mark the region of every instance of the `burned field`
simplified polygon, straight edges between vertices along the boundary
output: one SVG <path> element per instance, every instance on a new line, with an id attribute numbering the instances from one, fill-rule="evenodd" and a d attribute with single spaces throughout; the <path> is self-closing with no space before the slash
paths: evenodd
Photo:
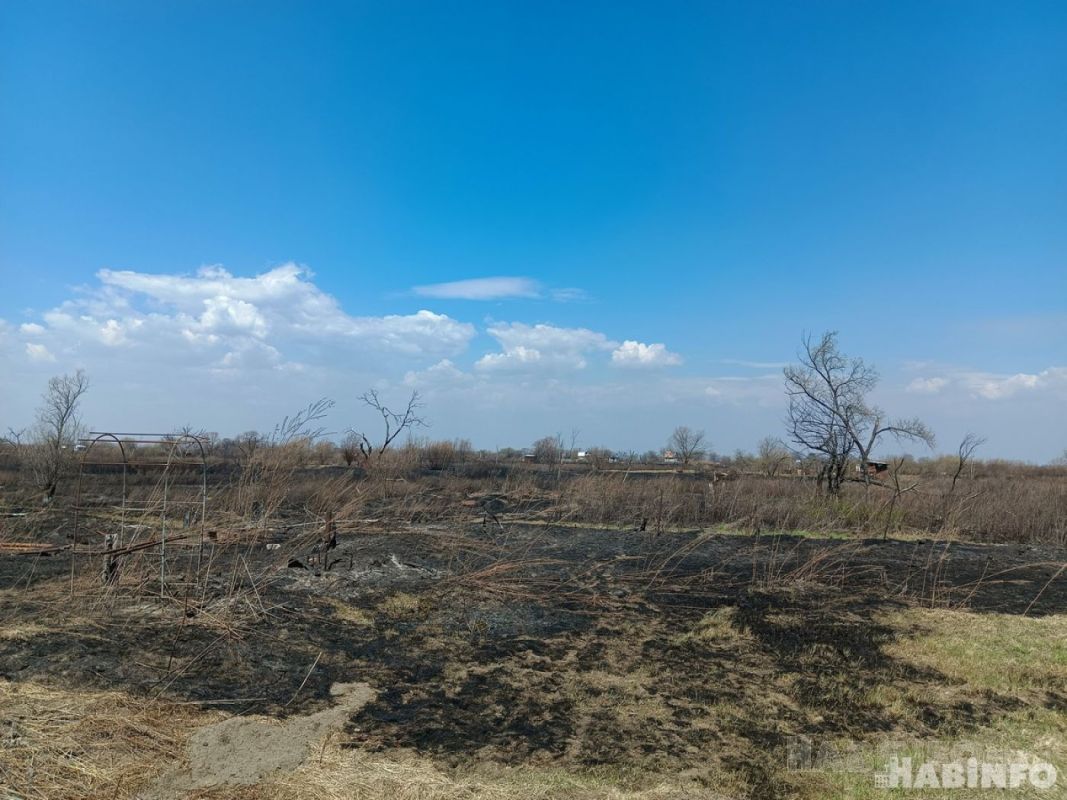
<path id="1" fill-rule="evenodd" d="M 142 552 L 125 556 L 116 581 L 104 586 L 88 558 L 72 573 L 70 552 L 0 558 L 0 676 L 11 745 L 0 752 L 4 783 L 15 796 L 402 797 L 397 787 L 368 778 L 385 762 L 434 772 L 410 796 L 743 797 L 853 796 L 839 774 L 787 769 L 787 751 L 796 736 L 871 748 L 890 739 L 945 742 L 968 738 L 1007 745 L 1026 721 L 1040 727 L 1052 756 L 1063 756 L 1067 685 L 1062 616 L 1067 608 L 1066 552 L 1051 546 L 835 539 L 700 531 L 647 533 L 506 521 L 498 524 L 384 524 L 337 531 L 335 547 L 282 526 L 247 536 L 219 536 L 205 546 L 173 544 L 161 594 L 158 560 Z M 32 776 L 24 773 L 34 720 L 18 703 L 20 685 L 62 693 L 121 692 L 128 702 L 166 710 L 184 722 L 146 773 L 48 785 L 40 761 Z M 202 769 L 198 778 L 159 779 L 158 774 L 190 767 L 184 744 L 200 725 L 244 717 L 281 727 L 331 713 L 329 726 L 313 729 L 295 757 L 235 778 Z M 968 672 L 967 643 L 995 642 L 1018 624 L 1026 633 L 1012 644 L 1052 653 L 1043 670 L 1016 651 L 1018 678 L 1005 684 Z M 364 686 L 361 702 L 344 707 L 336 686 Z"/>

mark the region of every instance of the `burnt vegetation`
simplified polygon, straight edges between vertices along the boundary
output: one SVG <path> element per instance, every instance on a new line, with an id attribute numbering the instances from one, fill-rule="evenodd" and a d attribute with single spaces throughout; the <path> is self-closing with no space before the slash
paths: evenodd
<path id="1" fill-rule="evenodd" d="M 1028 664 L 1012 684 L 981 684 L 960 660 L 919 658 L 907 647 L 944 627 L 1000 631 L 1013 625 L 1057 625 L 1067 607 L 1067 466 L 1038 467 L 978 458 L 982 438 L 969 435 L 950 457 L 873 457 L 886 442 L 933 442 L 920 421 L 892 421 L 866 399 L 878 376 L 860 360 L 842 356 L 829 335 L 804 343 L 799 364 L 785 372 L 790 408 L 788 441 L 767 436 L 754 454 L 715 455 L 706 432 L 680 425 L 653 456 L 577 447 L 580 434 L 545 436 L 528 451 L 478 452 L 467 442 L 416 439 L 426 422 L 416 393 L 395 410 L 373 391 L 362 398 L 381 426 L 350 430 L 334 443 L 329 399 L 312 402 L 268 432 L 223 439 L 188 426 L 154 440 L 94 437 L 78 429 L 78 401 L 89 385 L 83 375 L 50 384 L 43 433 L 11 433 L 0 458 L 0 707 L 10 720 L 10 744 L 0 751 L 0 782 L 18 797 L 327 797 L 326 780 L 359 782 L 363 797 L 393 797 L 399 753 L 433 774 L 409 776 L 427 797 L 829 797 L 832 783 L 785 769 L 784 753 L 797 736 L 875 745 L 890 736 L 936 741 L 989 736 L 1006 719 L 1053 720 L 1049 736 L 1062 741 L 1067 678 L 1054 657 L 1045 673 Z M 374 690 L 325 740 L 312 742 L 299 780 L 250 785 L 165 791 L 151 781 L 164 764 L 180 764 L 191 729 L 227 714 L 289 719 L 338 706 L 335 686 L 354 682 Z M 100 707 L 129 702 L 151 719 L 124 740 L 91 727 Z M 46 743 L 60 728 L 41 727 L 53 698 L 57 721 L 75 715 L 82 727 L 64 748 L 98 771 L 71 770 L 71 759 Z M 1030 651 L 1062 647 L 1038 628 Z M 114 767 L 141 758 L 140 772 Z M 46 481 L 36 465 L 53 456 Z"/>

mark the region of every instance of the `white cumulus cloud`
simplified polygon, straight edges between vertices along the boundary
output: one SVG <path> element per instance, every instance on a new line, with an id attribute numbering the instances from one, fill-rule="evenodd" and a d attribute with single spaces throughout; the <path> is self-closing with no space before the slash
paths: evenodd
<path id="1" fill-rule="evenodd" d="M 46 362 L 53 362 L 56 360 L 54 356 L 45 345 L 38 343 L 26 343 L 25 350 L 27 356 L 31 361 Z"/>
<path id="2" fill-rule="evenodd" d="M 475 326 L 426 310 L 421 310 L 412 315 L 389 315 L 381 317 L 350 317 L 340 331 L 343 335 L 386 351 L 411 356 L 455 355 L 464 351 L 475 334 Z"/>
<path id="3" fill-rule="evenodd" d="M 572 369 L 583 369 L 588 365 L 587 356 L 592 353 L 610 351 L 619 345 L 603 334 L 583 328 L 565 328 L 544 324 L 529 325 L 524 323 L 497 323 L 489 327 L 487 332 L 500 343 L 502 352 L 486 354 L 474 365 L 481 370 L 518 369 L 537 367 Z"/>
<path id="4" fill-rule="evenodd" d="M 611 358 L 614 365 L 624 367 L 651 367 L 674 366 L 682 363 L 682 357 L 668 350 L 663 343 L 646 344 L 632 340 L 626 340 L 612 352 Z"/>
<path id="5" fill-rule="evenodd" d="M 96 275 L 101 283 L 42 315 L 40 321 L 20 325 L 19 333 L 36 344 L 33 357 L 41 361 L 44 353 L 77 356 L 103 348 L 125 348 L 127 359 L 139 355 L 153 363 L 189 363 L 231 370 L 291 367 L 303 358 L 319 358 L 331 349 L 354 350 L 381 357 L 441 358 L 462 353 L 476 333 L 474 326 L 425 309 L 411 314 L 360 317 L 347 314 L 335 298 L 316 287 L 309 270 L 291 263 L 248 277 L 237 277 L 219 266 L 205 267 L 190 275 L 158 274 L 103 269 Z"/>

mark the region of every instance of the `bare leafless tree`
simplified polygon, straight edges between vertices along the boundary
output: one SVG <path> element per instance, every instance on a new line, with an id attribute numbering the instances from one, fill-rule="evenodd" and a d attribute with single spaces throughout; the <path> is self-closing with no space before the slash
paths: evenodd
<path id="1" fill-rule="evenodd" d="M 265 440 L 264 436 L 255 430 L 251 430 L 237 436 L 234 442 L 237 451 L 238 463 L 243 466 L 247 466 L 251 464 L 255 457 L 256 452 L 263 444 Z"/>
<path id="2" fill-rule="evenodd" d="M 612 460 L 614 456 L 610 449 L 601 447 L 590 447 L 587 452 L 587 457 L 594 470 L 600 470 L 607 466 Z"/>
<path id="3" fill-rule="evenodd" d="M 567 458 L 576 459 L 578 450 L 577 447 L 577 441 L 579 440 L 581 433 L 580 429 L 576 428 L 572 428 L 570 433 L 569 442 L 569 447 L 566 453 Z"/>
<path id="4" fill-rule="evenodd" d="M 986 439 L 975 434 L 968 432 L 962 440 L 958 448 L 957 459 L 957 466 L 952 478 L 950 492 L 955 490 L 956 485 L 968 465 L 972 460 L 977 449 L 986 443 Z"/>
<path id="5" fill-rule="evenodd" d="M 376 390 L 371 389 L 359 397 L 362 402 L 381 416 L 384 428 L 382 436 L 376 445 L 365 432 L 350 429 L 348 435 L 354 438 L 364 463 L 367 464 L 380 459 L 394 441 L 405 431 L 409 431 L 417 427 L 426 427 L 427 423 L 418 413 L 423 406 L 419 393 L 415 390 L 411 394 L 403 412 L 394 412 L 382 402 Z"/>
<path id="6" fill-rule="evenodd" d="M 957 451 L 956 465 L 949 488 L 943 493 L 940 527 L 943 531 L 954 527 L 958 518 L 969 502 L 978 496 L 977 491 L 965 497 L 956 498 L 957 486 L 967 467 L 972 462 L 975 451 L 986 442 L 985 438 L 969 432 L 964 437 L 961 441 Z"/>
<path id="7" fill-rule="evenodd" d="M 22 459 L 24 452 L 24 441 L 27 431 L 25 428 L 16 430 L 14 428 L 8 427 L 6 436 L 0 437 L 0 445 L 6 446 L 9 450 L 13 459 L 16 468 L 20 468 Z"/>
<path id="8" fill-rule="evenodd" d="M 787 423 L 791 440 L 805 450 L 819 454 L 823 463 L 820 478 L 831 494 L 837 494 L 846 478 L 849 459 L 855 455 L 864 466 L 881 438 L 888 434 L 899 440 L 920 441 L 932 447 L 934 439 L 932 432 L 918 419 L 887 421 L 885 413 L 868 402 L 867 395 L 878 383 L 878 373 L 860 358 L 847 357 L 837 347 L 837 332 L 826 332 L 817 342 L 810 336 L 805 336 L 799 356 L 800 363 L 786 367 L 784 373 L 789 404 Z M 871 482 L 867 470 L 862 469 L 863 480 Z"/>
<path id="9" fill-rule="evenodd" d="M 674 450 L 681 459 L 683 464 L 687 465 L 694 459 L 700 458 L 705 453 L 705 432 L 701 430 L 695 430 L 685 426 L 678 426 L 673 432 L 668 442 L 668 447 Z"/>
<path id="10" fill-rule="evenodd" d="M 27 433 L 27 429 L 23 428 L 18 430 L 8 427 L 7 433 L 4 437 L 0 437 L 0 443 L 5 443 L 17 449 L 23 445 L 23 441 Z"/>
<path id="11" fill-rule="evenodd" d="M 186 424 L 179 427 L 172 433 L 165 437 L 165 441 L 172 443 L 177 443 L 177 452 L 186 457 L 197 456 L 202 453 L 206 456 L 213 454 L 218 445 L 218 435 L 203 428 L 194 426 L 190 424 Z"/>
<path id="12" fill-rule="evenodd" d="M 50 502 L 55 495 L 59 482 L 69 466 L 77 440 L 82 432 L 78 413 L 81 399 L 90 387 L 89 377 L 80 368 L 77 372 L 51 378 L 37 413 L 37 421 L 32 433 L 33 446 L 29 450 L 29 459 L 36 483 L 45 493 L 45 502 Z"/>
<path id="13" fill-rule="evenodd" d="M 768 436 L 760 441 L 758 448 L 758 459 L 760 468 L 767 477 L 775 477 L 783 466 L 793 460 L 793 454 L 780 438 L 772 436 Z"/>
<path id="14" fill-rule="evenodd" d="M 546 436 L 534 442 L 533 447 L 534 460 L 538 463 L 545 464 L 560 464 L 563 454 L 563 448 L 560 434 L 555 436 Z"/>
<path id="15" fill-rule="evenodd" d="M 890 529 L 894 523 L 894 511 L 901 497 L 905 494 L 917 490 L 920 481 L 916 480 L 905 486 L 901 481 L 904 466 L 907 460 L 904 456 L 894 460 L 890 474 L 892 494 L 887 504 L 887 511 L 885 524 L 882 537 L 883 541 L 887 540 Z"/>

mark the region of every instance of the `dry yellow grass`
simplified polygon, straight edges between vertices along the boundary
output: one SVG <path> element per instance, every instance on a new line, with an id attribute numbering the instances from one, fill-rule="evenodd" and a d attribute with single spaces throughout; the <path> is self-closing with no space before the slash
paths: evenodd
<path id="1" fill-rule="evenodd" d="M 424 598 L 404 592 L 397 592 L 384 600 L 378 605 L 378 610 L 387 617 L 391 619 L 406 619 L 416 617 L 423 613 L 426 609 Z"/>
<path id="2" fill-rule="evenodd" d="M 299 769 L 256 786 L 239 790 L 220 788 L 190 796 L 196 800 L 364 800 L 554 800 L 559 797 L 580 800 L 729 800 L 729 796 L 673 778 L 646 784 L 646 780 L 615 774 L 579 774 L 561 769 L 510 768 L 490 765 L 472 771 L 450 772 L 412 753 L 369 754 L 342 747 L 338 741 L 326 741 L 318 755 L 309 760 Z"/>
<path id="3" fill-rule="evenodd" d="M 34 683 L 16 683 L 0 681 L 0 718 L 8 721 L 0 751 L 0 789 L 23 800 L 130 800 L 140 797 L 160 773 L 184 761 L 185 743 L 196 730 L 225 718 L 224 714 L 200 712 L 195 706 L 147 701 L 121 692 L 70 691 Z M 310 757 L 297 770 L 275 774 L 252 786 L 223 785 L 182 795 L 190 800 L 438 800 L 540 800 L 563 797 L 585 800 L 726 800 L 729 796 L 687 783 L 682 777 L 608 771 L 597 773 L 571 771 L 564 768 L 506 767 L 489 762 L 455 772 L 411 752 L 367 753 L 344 747 L 339 734 L 332 734 L 315 746 Z"/>
<path id="4" fill-rule="evenodd" d="M 80 800 L 84 798 L 131 798 L 165 763 L 179 759 L 188 732 L 218 717 L 204 713 L 194 707 L 149 701 L 119 692 L 68 691 L 30 682 L 14 683 L 0 680 L 0 719 L 4 720 L 3 741 L 0 751 L 0 786 L 13 796 L 27 800 Z"/>
<path id="5" fill-rule="evenodd" d="M 42 625 L 36 623 L 28 622 L 28 623 L 8 625 L 0 628 L 0 639 L 15 641 L 27 641 L 35 637 L 49 632 L 49 629 Z"/>
<path id="6" fill-rule="evenodd" d="M 374 618 L 370 613 L 363 609 L 348 604 L 333 598 L 327 598 L 327 599 L 337 618 L 358 626 L 373 626 L 375 623 Z"/>
<path id="7" fill-rule="evenodd" d="M 745 642 L 751 642 L 753 638 L 750 633 L 735 626 L 733 622 L 737 609 L 731 606 L 726 606 L 707 613 L 702 618 L 693 628 L 690 632 L 678 637 L 677 642 L 682 643 L 689 641 L 725 645 L 735 645 Z"/>

